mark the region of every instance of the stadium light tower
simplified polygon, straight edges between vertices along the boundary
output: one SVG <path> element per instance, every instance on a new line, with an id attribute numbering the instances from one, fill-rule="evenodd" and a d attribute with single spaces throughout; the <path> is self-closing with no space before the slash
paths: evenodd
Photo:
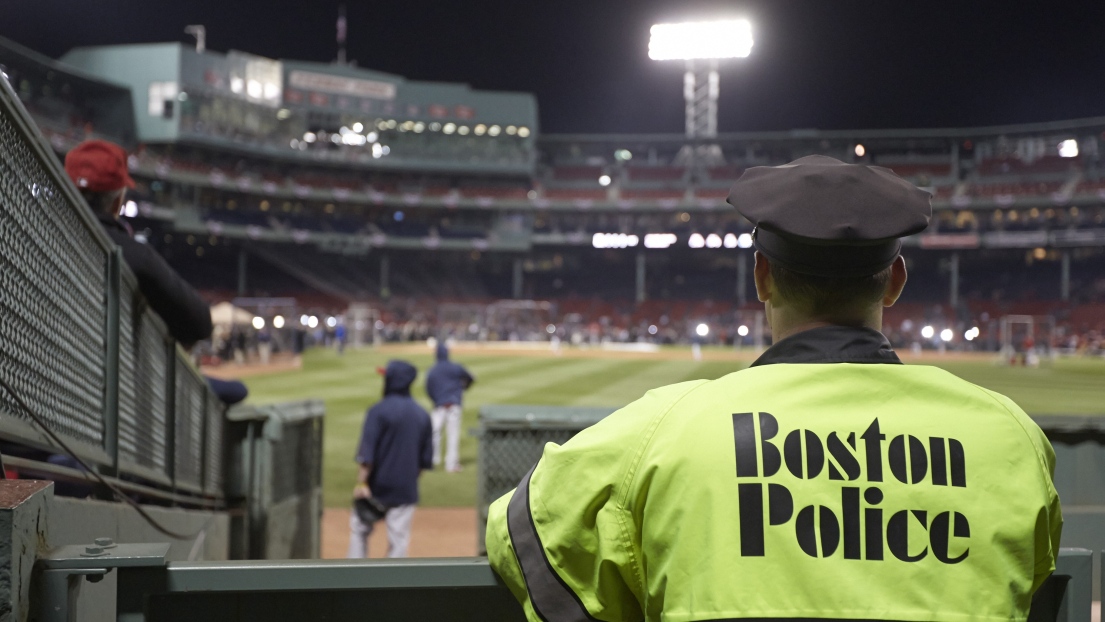
<path id="1" fill-rule="evenodd" d="M 746 19 L 658 24 L 650 28 L 649 58 L 660 61 L 684 60 L 686 69 L 684 74 L 685 130 L 688 139 L 709 139 L 717 136 L 717 106 L 719 91 L 719 64 L 722 59 L 749 57 L 753 44 L 751 25 Z M 719 146 L 703 144 L 692 150 L 688 145 L 681 150 L 678 159 L 685 163 L 698 162 L 706 164 L 723 163 L 723 156 Z"/>

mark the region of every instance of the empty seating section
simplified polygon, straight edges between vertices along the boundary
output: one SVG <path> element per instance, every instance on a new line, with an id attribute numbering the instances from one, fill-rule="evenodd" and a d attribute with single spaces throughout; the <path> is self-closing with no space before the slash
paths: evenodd
<path id="1" fill-rule="evenodd" d="M 727 198 L 730 190 L 729 187 L 699 187 L 694 190 L 694 194 L 697 198 L 704 199 L 723 199 Z"/>
<path id="2" fill-rule="evenodd" d="M 724 166 L 717 166 L 706 169 L 706 180 L 710 182 L 725 184 L 731 184 L 741 177 L 746 167 L 738 165 L 726 165 Z"/>
<path id="3" fill-rule="evenodd" d="M 488 198 L 500 200 L 516 201 L 527 200 L 528 196 L 529 188 L 521 186 L 462 186 L 460 189 L 461 196 L 468 198 Z"/>
<path id="4" fill-rule="evenodd" d="M 656 166 L 652 167 L 638 166 L 630 166 L 625 169 L 627 181 L 631 184 L 642 182 L 666 182 L 670 184 L 678 184 L 683 182 L 688 174 L 687 169 L 680 167 L 672 167 Z"/>
<path id="5" fill-rule="evenodd" d="M 606 189 L 598 188 L 594 189 L 582 188 L 547 188 L 545 191 L 545 198 L 552 200 L 575 200 L 602 201 L 607 199 L 609 194 Z"/>
<path id="6" fill-rule="evenodd" d="M 603 167 L 593 166 L 563 166 L 561 167 L 554 167 L 551 172 L 551 179 L 557 181 L 588 181 L 597 183 L 598 178 L 604 173 Z"/>
<path id="7" fill-rule="evenodd" d="M 1032 195 L 1047 196 L 1062 189 L 1064 182 L 1042 182 L 994 183 L 981 181 L 969 185 L 968 192 L 971 196 L 990 197 L 1001 195 Z"/>
<path id="8" fill-rule="evenodd" d="M 1059 174 L 1072 172 L 1081 166 L 1081 158 L 1063 158 L 1056 156 L 1046 156 L 1030 162 L 1016 157 L 995 158 L 983 160 L 977 170 L 978 175 L 982 177 L 1017 175 Z"/>
<path id="9" fill-rule="evenodd" d="M 668 189 L 642 189 L 626 188 L 621 191 L 621 196 L 623 199 L 642 200 L 682 200 L 685 196 L 685 192 L 682 188 Z"/>
<path id="10" fill-rule="evenodd" d="M 879 165 L 891 169 L 899 176 L 917 181 L 922 178 L 926 178 L 931 180 L 935 178 L 946 178 L 952 176 L 953 172 L 952 166 L 950 162 L 933 163 L 890 163 L 878 162 Z"/>

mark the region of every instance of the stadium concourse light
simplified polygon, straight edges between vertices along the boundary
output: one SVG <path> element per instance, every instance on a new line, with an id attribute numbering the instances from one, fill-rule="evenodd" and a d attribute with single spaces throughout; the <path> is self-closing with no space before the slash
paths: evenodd
<path id="1" fill-rule="evenodd" d="M 719 61 L 723 59 L 748 57 L 754 43 L 750 23 L 743 19 L 714 21 L 658 24 L 652 26 L 650 33 L 649 55 L 654 61 L 681 60 L 685 61 L 684 86 L 685 110 L 685 132 L 688 139 L 709 139 L 717 136 L 717 110 L 719 90 Z M 687 165 L 696 162 L 706 164 L 722 164 L 724 160 L 720 146 L 708 144 L 700 144 L 693 148 L 689 144 L 680 151 L 677 161 Z"/>

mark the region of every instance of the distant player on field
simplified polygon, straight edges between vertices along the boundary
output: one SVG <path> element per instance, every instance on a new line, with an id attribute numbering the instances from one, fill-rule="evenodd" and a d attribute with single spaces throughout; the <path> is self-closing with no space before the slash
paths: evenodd
<path id="1" fill-rule="evenodd" d="M 441 461 L 441 439 L 443 425 L 447 433 L 447 444 L 445 452 L 445 468 L 447 472 L 457 472 L 461 470 L 459 459 L 459 442 L 463 392 L 471 386 L 474 381 L 473 376 L 462 366 L 449 360 L 449 352 L 445 342 L 440 342 L 437 347 L 437 362 L 428 374 L 426 385 L 427 393 L 435 405 L 432 413 L 433 431 L 433 465 L 438 465 Z"/>
<path id="2" fill-rule="evenodd" d="M 367 411 L 356 458 L 359 468 L 353 499 L 373 499 L 383 508 L 389 543 L 387 557 L 406 557 L 415 507 L 419 498 L 418 481 L 421 471 L 432 467 L 429 416 L 410 396 L 410 387 L 417 375 L 417 369 L 406 361 L 390 361 L 384 371 L 384 398 Z M 349 558 L 367 558 L 367 539 L 374 526 L 362 520 L 356 511 L 350 518 L 351 535 L 348 553 Z"/>

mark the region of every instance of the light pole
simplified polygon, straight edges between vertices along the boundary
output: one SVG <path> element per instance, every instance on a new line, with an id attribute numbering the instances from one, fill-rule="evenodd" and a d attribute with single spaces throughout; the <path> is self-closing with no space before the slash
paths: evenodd
<path id="1" fill-rule="evenodd" d="M 722 59 L 748 57 L 753 45 L 750 22 L 742 19 L 705 22 L 691 22 L 652 25 L 650 32 L 649 55 L 654 61 L 681 60 L 685 62 L 684 85 L 686 137 L 697 141 L 717 137 L 717 106 L 719 91 L 719 64 Z M 694 148 L 689 145 L 682 147 L 676 161 L 683 164 L 699 163 L 709 165 L 724 163 L 724 158 L 719 146 L 715 144 L 700 144 Z"/>

